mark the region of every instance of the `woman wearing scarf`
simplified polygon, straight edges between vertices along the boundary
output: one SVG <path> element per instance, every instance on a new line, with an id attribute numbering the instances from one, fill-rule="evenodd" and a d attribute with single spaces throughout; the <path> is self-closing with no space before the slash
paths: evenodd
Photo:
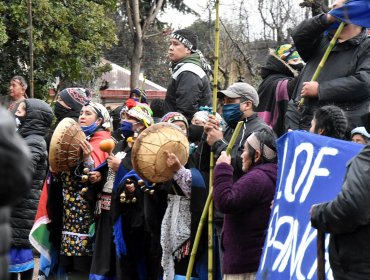
<path id="1" fill-rule="evenodd" d="M 92 102 L 88 102 L 81 110 L 78 122 L 86 136 L 86 140 L 81 141 L 80 146 L 83 153 L 83 160 L 76 166 L 70 169 L 70 171 L 53 174 L 51 181 L 50 193 L 48 199 L 48 204 L 49 216 L 52 221 L 51 239 L 55 248 L 59 251 L 59 264 L 71 279 L 88 279 L 92 259 L 93 249 L 93 238 L 95 231 L 95 222 L 94 217 L 95 199 L 93 189 L 89 186 L 89 182 L 94 182 L 97 178 L 91 173 L 88 181 L 83 180 L 84 169 L 87 168 L 91 171 L 103 162 L 109 155 L 99 149 L 99 144 L 102 140 L 110 138 L 110 118 L 108 112 L 102 104 Z"/>
<path id="2" fill-rule="evenodd" d="M 243 279 L 244 280 L 255 280 L 257 272 L 268 226 L 269 217 L 271 212 L 270 205 L 271 201 L 274 197 L 277 174 L 277 159 L 275 137 L 273 132 L 269 129 L 265 128 L 251 134 L 247 139 L 244 145 L 244 149 L 241 155 L 242 161 L 242 168 L 245 173 L 238 180 L 234 182 L 233 177 L 234 168 L 231 164 L 231 157 L 222 152 L 216 163 L 214 174 L 214 184 L 213 195 L 215 206 L 219 211 L 225 214 L 221 240 L 224 253 L 222 266 L 223 278 L 225 280 Z"/>
<path id="3" fill-rule="evenodd" d="M 140 179 L 134 171 L 131 162 L 131 151 L 134 139 L 144 130 L 149 126 L 153 124 L 153 119 L 151 118 L 149 105 L 136 102 L 133 107 L 125 106 L 121 111 L 120 133 L 124 139 L 117 143 L 113 151 L 107 159 L 106 163 L 96 170 L 92 172 L 97 179 L 94 183 L 94 188 L 99 194 L 98 208 L 96 210 L 98 217 L 96 225 L 96 232 L 95 247 L 90 274 L 90 279 L 108 280 L 113 279 L 158 279 L 151 273 L 149 273 L 143 264 L 145 259 L 145 243 L 143 212 L 143 193 L 132 185 L 126 187 L 126 180 L 129 179 L 134 183 Z M 129 197 L 135 197 L 136 201 L 128 204 L 120 202 L 123 191 Z M 146 274 L 153 278 L 144 278 Z M 144 263 L 150 265 L 148 261 Z"/>

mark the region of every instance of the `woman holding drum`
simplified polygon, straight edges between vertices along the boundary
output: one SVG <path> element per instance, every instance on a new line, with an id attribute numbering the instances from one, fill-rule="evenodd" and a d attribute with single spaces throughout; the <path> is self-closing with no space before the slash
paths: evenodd
<path id="1" fill-rule="evenodd" d="M 81 110 L 77 125 L 72 119 L 66 118 L 57 127 L 52 137 L 50 149 L 50 168 L 53 173 L 50 180 L 48 203 L 47 207 L 52 221 L 50 237 L 54 246 L 59 252 L 59 264 L 67 273 L 71 279 L 88 279 L 93 253 L 93 237 L 95 233 L 95 219 L 94 215 L 96 199 L 96 191 L 90 184 L 99 180 L 98 175 L 91 171 L 107 159 L 108 154 L 99 149 L 99 144 L 102 140 L 110 138 L 110 119 L 108 111 L 100 103 L 88 102 Z"/>
<path id="2" fill-rule="evenodd" d="M 150 114 L 150 109 L 147 104 L 137 103 L 135 107 L 121 109 L 121 119 L 120 132 L 123 136 L 123 140 L 119 141 L 107 159 L 106 164 L 101 166 L 100 168 L 92 173 L 98 180 L 94 183 L 99 183 L 101 192 L 97 210 L 99 217 L 97 221 L 96 232 L 95 247 L 90 274 L 90 279 L 112 279 L 113 276 L 117 279 L 142 279 L 143 275 L 146 274 L 146 269 L 140 265 L 144 255 L 145 236 L 144 235 L 144 210 L 143 193 L 135 186 L 140 178 L 132 171 L 131 156 L 131 150 L 134 142 L 138 135 L 148 127 L 153 124 L 153 120 Z M 148 273 L 148 276 L 155 277 Z"/>

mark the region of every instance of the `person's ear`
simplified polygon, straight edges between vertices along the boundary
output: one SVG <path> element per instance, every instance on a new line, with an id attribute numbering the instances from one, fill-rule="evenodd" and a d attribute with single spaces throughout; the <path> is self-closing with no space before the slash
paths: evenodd
<path id="1" fill-rule="evenodd" d="M 247 109 L 253 109 L 253 102 L 249 101 L 247 101 L 246 104 Z"/>
<path id="2" fill-rule="evenodd" d="M 100 116 L 96 121 L 97 125 L 100 126 L 102 124 L 103 120 Z"/>
<path id="3" fill-rule="evenodd" d="M 257 150 L 255 150 L 254 161 L 256 164 L 261 158 L 261 152 Z"/>
<path id="4" fill-rule="evenodd" d="M 319 130 L 318 128 L 317 134 L 321 135 L 325 135 L 325 130 L 320 128 Z"/>

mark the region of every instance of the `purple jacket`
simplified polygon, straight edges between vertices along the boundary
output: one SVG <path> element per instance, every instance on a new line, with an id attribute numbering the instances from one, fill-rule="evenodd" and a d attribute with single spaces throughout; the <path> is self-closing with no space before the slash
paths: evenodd
<path id="1" fill-rule="evenodd" d="M 225 214 L 223 227 L 222 240 L 222 245 L 224 250 L 223 265 L 223 274 L 239 274 L 243 273 L 256 272 L 258 268 L 266 234 L 270 213 L 270 204 L 274 197 L 277 174 L 277 165 L 272 163 L 263 164 L 255 166 L 246 173 L 237 181 L 233 184 L 233 167 L 225 163 L 221 163 L 215 167 L 213 197 L 216 208 Z"/>

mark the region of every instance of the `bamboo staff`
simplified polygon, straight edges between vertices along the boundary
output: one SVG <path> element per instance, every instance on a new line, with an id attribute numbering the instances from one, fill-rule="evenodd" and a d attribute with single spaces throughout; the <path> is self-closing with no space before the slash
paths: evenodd
<path id="1" fill-rule="evenodd" d="M 188 266 L 186 276 L 186 280 L 190 279 L 192 273 L 196 255 L 199 244 L 200 239 L 207 215 L 210 208 L 210 205 L 212 201 L 212 193 L 213 192 L 209 191 L 207 198 L 198 226 L 194 242 L 192 249 Z M 236 139 L 239 134 L 244 122 L 243 121 L 239 121 L 234 131 L 226 150 L 226 154 L 229 155 L 233 146 L 234 146 Z M 213 178 L 214 177 L 210 178 L 210 184 L 212 181 L 212 188 L 213 186 Z M 212 173 L 213 175 L 213 171 L 212 169 Z"/>
<path id="2" fill-rule="evenodd" d="M 215 38 L 214 61 L 213 89 L 212 110 L 212 114 L 216 117 L 217 107 L 218 76 L 219 56 L 219 37 L 220 29 L 219 6 L 219 0 L 216 0 L 215 5 L 216 12 L 215 27 Z M 213 200 L 214 199 L 210 199 L 208 210 L 208 280 L 213 280 L 213 255 L 214 257 L 213 250 Z M 209 195 L 212 198 L 213 186 L 214 164 L 214 154 L 211 150 L 210 159 L 209 187 Z"/>
<path id="3" fill-rule="evenodd" d="M 147 76 L 143 75 L 143 79 L 141 88 L 142 92 L 141 94 L 140 92 L 139 102 L 143 101 L 140 99 L 142 99 L 142 95 L 145 91 L 145 85 L 146 77 Z"/>
<path id="4" fill-rule="evenodd" d="M 311 81 L 316 81 L 319 75 L 327 60 L 329 55 L 335 44 L 345 24 L 344 22 L 341 22 L 333 37 L 328 46 L 312 78 Z M 304 99 L 306 98 L 302 97 L 299 103 L 300 108 L 301 107 L 304 105 Z"/>

